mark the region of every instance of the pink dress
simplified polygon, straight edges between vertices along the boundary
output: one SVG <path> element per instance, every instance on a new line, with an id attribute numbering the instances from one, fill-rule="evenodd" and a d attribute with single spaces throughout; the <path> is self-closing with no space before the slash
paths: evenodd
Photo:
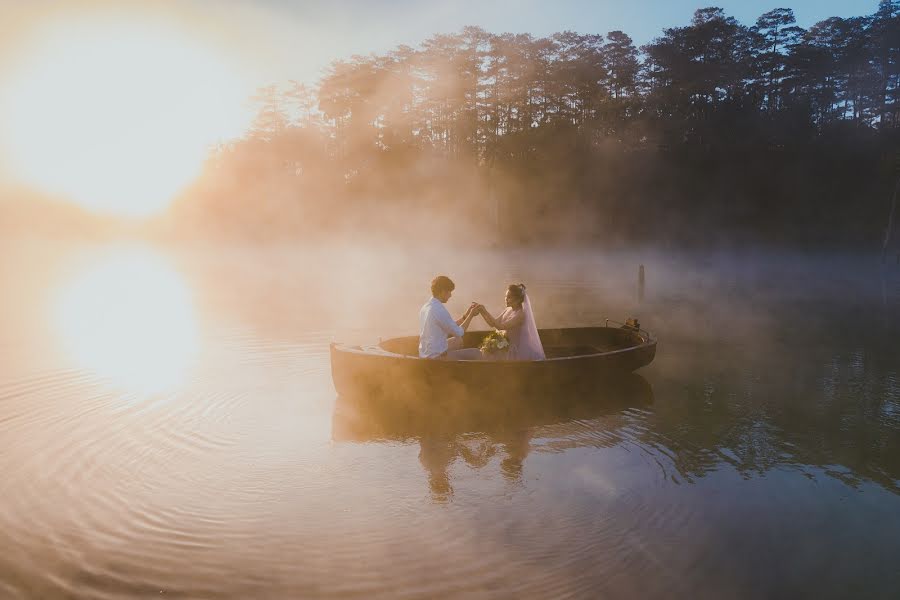
<path id="1" fill-rule="evenodd" d="M 505 330 L 510 346 L 507 355 L 507 360 L 520 360 L 520 348 L 525 316 L 524 310 L 515 310 L 508 306 L 495 320 L 497 324 L 497 329 Z"/>
<path id="2" fill-rule="evenodd" d="M 510 347 L 505 359 L 530 361 L 545 360 L 546 357 L 534 317 L 533 309 L 529 298 L 526 294 L 522 306 L 518 311 L 508 306 L 495 320 L 498 329 L 506 331 Z"/>

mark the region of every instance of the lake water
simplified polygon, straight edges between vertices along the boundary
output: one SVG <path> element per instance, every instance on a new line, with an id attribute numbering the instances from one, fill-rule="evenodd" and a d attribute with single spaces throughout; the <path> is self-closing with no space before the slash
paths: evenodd
<path id="1" fill-rule="evenodd" d="M 900 590 L 900 265 L 881 266 L 875 257 L 576 251 L 419 252 L 376 247 L 157 247 L 133 242 L 93 246 L 34 241 L 4 242 L 0 264 L 0 598 L 428 598 L 477 597 L 896 598 Z M 458 285 L 449 307 L 457 315 L 474 299 L 499 313 L 506 283 L 526 282 L 541 327 L 582 326 L 633 315 L 660 338 L 656 360 L 623 383 L 577 399 L 548 397 L 540 409 L 489 419 L 404 419 L 337 398 L 330 379 L 328 345 L 333 340 L 359 343 L 415 332 L 418 308 L 427 297 L 430 277 L 448 273 Z M 646 291 L 639 299 L 637 265 L 646 266 Z"/>

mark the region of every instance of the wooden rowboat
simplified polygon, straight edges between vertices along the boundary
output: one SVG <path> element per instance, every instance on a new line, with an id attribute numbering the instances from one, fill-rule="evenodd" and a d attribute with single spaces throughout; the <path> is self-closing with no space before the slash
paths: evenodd
<path id="1" fill-rule="evenodd" d="M 374 346 L 358 346 L 332 343 L 330 347 L 332 378 L 339 395 L 402 395 L 415 397 L 438 391 L 450 392 L 457 391 L 513 395 L 526 391 L 539 393 L 563 386 L 593 385 L 601 378 L 631 372 L 648 364 L 655 358 L 657 339 L 648 332 L 633 326 L 612 327 L 608 323 L 603 327 L 544 329 L 539 331 L 547 358 L 541 361 L 507 361 L 485 360 L 462 361 L 418 358 L 418 336 L 399 337 L 385 340 Z M 489 331 L 466 332 L 463 341 L 463 347 L 477 348 Z"/>

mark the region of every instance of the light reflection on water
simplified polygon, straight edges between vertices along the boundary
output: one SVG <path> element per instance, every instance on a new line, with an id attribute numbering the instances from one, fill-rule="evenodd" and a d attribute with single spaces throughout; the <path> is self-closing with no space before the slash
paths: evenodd
<path id="1" fill-rule="evenodd" d="M 884 278 L 861 262 L 808 261 L 699 265 L 698 257 L 638 257 L 647 263 L 648 294 L 638 304 L 634 278 L 638 256 L 573 253 L 426 257 L 337 251 L 325 260 L 299 248 L 163 252 L 117 247 L 69 260 L 66 253 L 42 259 L 62 266 L 36 269 L 19 297 L 2 297 L 0 409 L 0 545 L 16 551 L 0 553 L 0 597 L 424 597 L 889 597 L 900 585 L 894 559 L 900 547 L 900 371 L 895 348 L 900 272 Z M 546 326 L 580 325 L 634 313 L 661 338 L 655 363 L 594 393 L 531 399 L 511 410 L 493 398 L 470 398 L 474 411 L 413 413 L 352 398 L 335 398 L 329 375 L 328 344 L 333 338 L 357 343 L 411 331 L 431 271 L 447 269 L 457 282 L 453 313 L 472 298 L 498 309 L 506 282 L 526 281 Z M 5 282 L 20 281 L 11 265 L 0 265 Z M 45 302 L 47 314 L 28 310 Z"/>
<path id="2" fill-rule="evenodd" d="M 147 247 L 129 246 L 121 248 L 112 248 L 105 257 L 73 275 L 56 294 L 53 317 L 61 343 L 77 367 L 111 381 L 125 391 L 150 394 L 173 390 L 183 382 L 198 349 L 198 332 L 190 291 L 184 279 L 163 256 Z"/>

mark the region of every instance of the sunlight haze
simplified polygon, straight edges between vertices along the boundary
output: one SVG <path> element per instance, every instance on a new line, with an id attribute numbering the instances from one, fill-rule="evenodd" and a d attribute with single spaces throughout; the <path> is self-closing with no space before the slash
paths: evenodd
<path id="1" fill-rule="evenodd" d="M 148 216 L 158 211 L 197 176 L 211 144 L 240 136 L 249 121 L 246 99 L 250 85 L 243 79 L 234 59 L 183 24 L 161 18 L 119 13 L 113 15 L 61 13 L 35 26 L 12 65 L 7 65 L 0 101 L 0 117 L 4 128 L 3 149 L 12 176 L 47 193 L 71 199 L 91 211 L 137 217 Z"/>
<path id="2" fill-rule="evenodd" d="M 0 549 L 0 600 L 176 598 L 311 600 L 525 598 L 692 600 L 900 598 L 900 50 L 900 0 L 0 0 Z"/>
<path id="3" fill-rule="evenodd" d="M 0 178 L 14 180 L 97 213 L 143 218 L 160 212 L 197 177 L 211 145 L 242 136 L 252 118 L 249 100 L 259 86 L 296 80 L 315 85 L 332 61 L 389 50 L 401 44 L 417 44 L 432 34 L 456 32 L 471 24 L 493 31 L 543 35 L 566 30 L 603 33 L 619 28 L 630 32 L 638 44 L 649 42 L 665 27 L 688 22 L 695 6 L 690 2 L 590 3 L 573 0 L 557 3 L 550 11 L 540 2 L 518 1 L 512 11 L 508 3 L 463 1 L 451 3 L 371 2 L 358 1 L 298 3 L 280 1 L 215 3 L 198 0 L 163 5 L 137 2 L 114 3 L 95 0 L 60 4 L 46 2 L 1 4 L 6 26 L 0 46 L 0 124 L 5 134 L 0 141 Z M 840 2 L 798 3 L 796 10 L 799 24 L 806 26 L 832 13 L 852 14 L 875 6 L 855 7 Z M 724 2 L 723 7 L 748 23 L 769 5 L 760 3 Z"/>

